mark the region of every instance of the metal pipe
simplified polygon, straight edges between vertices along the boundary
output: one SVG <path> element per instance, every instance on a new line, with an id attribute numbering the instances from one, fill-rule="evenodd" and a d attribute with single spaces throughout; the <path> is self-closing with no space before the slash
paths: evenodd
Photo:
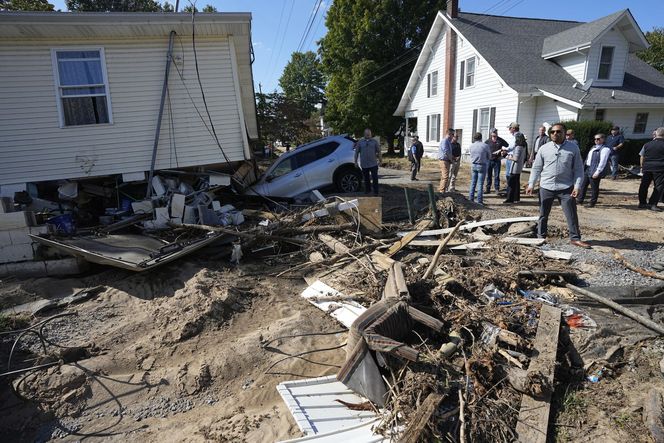
<path id="1" fill-rule="evenodd" d="M 428 192 L 430 207 L 431 210 L 434 223 L 434 227 L 437 228 L 440 226 L 440 222 L 436 204 L 435 196 L 433 186 L 431 183 L 428 186 Z"/>
<path id="2" fill-rule="evenodd" d="M 169 40 L 167 56 L 167 61 L 165 69 L 161 95 L 159 112 L 156 127 L 151 162 L 147 187 L 146 198 L 150 198 L 152 194 L 152 182 L 156 162 L 156 158 L 159 141 L 161 125 L 163 114 L 170 70 L 174 40 L 176 33 L 173 29 L 169 35 Z"/>
<path id="3" fill-rule="evenodd" d="M 409 193 L 407 187 L 404 187 L 404 191 L 406 203 L 406 207 L 407 207 L 409 221 L 411 225 L 414 224 L 414 218 L 413 209 L 411 205 Z"/>

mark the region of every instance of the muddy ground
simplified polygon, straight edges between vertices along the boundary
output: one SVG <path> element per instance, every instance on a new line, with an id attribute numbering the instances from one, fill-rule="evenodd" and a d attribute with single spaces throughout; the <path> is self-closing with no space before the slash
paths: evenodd
<path id="1" fill-rule="evenodd" d="M 57 298 L 87 287 L 105 285 L 104 291 L 92 299 L 67 309 L 77 314 L 52 321 L 44 331 L 50 340 L 61 346 L 94 346 L 91 357 L 73 364 L 44 370 L 27 377 L 19 387 L 26 399 L 17 398 L 6 383 L 0 383 L 0 440 L 4 441 L 76 441 L 94 439 L 155 442 L 186 441 L 277 441 L 302 435 L 274 387 L 281 381 L 334 374 L 344 359 L 344 348 L 315 353 L 308 361 L 292 358 L 269 367 L 287 355 L 312 349 L 339 347 L 346 341 L 341 326 L 298 296 L 306 286 L 303 280 L 280 278 L 275 275 L 304 258 L 296 255 L 255 258 L 246 255 L 240 266 L 230 266 L 227 256 L 212 248 L 146 274 L 96 267 L 79 278 L 6 279 L 0 283 L 0 304 L 2 308 L 40 298 Z M 612 364 L 598 383 L 562 378 L 557 388 L 550 432 L 555 441 L 653 441 L 642 420 L 642 402 L 648 390 L 664 388 L 659 362 L 664 355 L 664 343 L 641 330 L 630 339 L 620 340 L 612 354 L 595 349 L 598 360 Z M 664 259 L 662 213 L 636 210 L 637 179 L 603 180 L 599 206 L 578 210 L 584 238 L 594 245 L 592 252 L 569 248 L 561 209 L 552 211 L 552 247 L 573 252 L 576 267 L 589 284 L 656 285 L 662 282 L 627 271 L 609 255 L 614 248 L 643 267 Z M 438 183 L 437 162 L 426 162 L 419 181 L 411 183 L 405 170 L 383 168 L 384 221 L 405 223 L 404 185 L 422 191 L 430 182 Z M 524 197 L 519 205 L 503 205 L 501 197 L 488 193 L 485 209 L 468 202 L 465 206 L 484 219 L 537 214 L 537 199 Z M 590 356 L 596 339 L 613 331 L 600 327 L 598 334 L 573 336 Z M 35 338 L 26 338 L 24 350 L 16 356 L 18 362 L 39 349 Z M 418 256 L 431 256 L 432 250 L 412 249 L 401 252 L 412 262 Z M 323 332 L 331 334 L 281 339 L 264 348 L 261 344 L 280 336 Z M 632 321 L 597 308 L 614 325 Z M 462 169 L 458 190 L 468 190 L 467 167 Z M 423 191 L 416 196 L 415 206 L 424 212 L 427 202 Z M 0 367 L 6 368 L 6 351 L 2 351 Z"/>

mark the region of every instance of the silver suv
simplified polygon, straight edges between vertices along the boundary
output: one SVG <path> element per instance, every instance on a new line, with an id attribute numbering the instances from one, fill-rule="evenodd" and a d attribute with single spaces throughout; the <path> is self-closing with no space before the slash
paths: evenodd
<path id="1" fill-rule="evenodd" d="M 354 164 L 354 146 L 356 141 L 351 136 L 337 135 L 323 138 L 298 147 L 294 150 L 281 155 L 271 167 L 245 193 L 252 195 L 261 195 L 274 197 L 291 198 L 303 193 L 317 189 L 321 189 L 334 185 L 339 192 L 356 192 L 360 190 L 361 174 Z"/>

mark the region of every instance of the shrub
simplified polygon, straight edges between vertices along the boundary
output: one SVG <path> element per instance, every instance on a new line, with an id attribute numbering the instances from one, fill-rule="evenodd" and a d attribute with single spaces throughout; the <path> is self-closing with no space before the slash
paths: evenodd
<path id="1" fill-rule="evenodd" d="M 598 133 L 602 133 L 608 136 L 613 125 L 613 123 L 605 121 L 589 120 L 576 121 L 572 120 L 562 122 L 567 128 L 575 131 L 575 138 L 578 142 L 581 153 L 584 158 L 589 150 L 594 144 L 594 135 Z"/>

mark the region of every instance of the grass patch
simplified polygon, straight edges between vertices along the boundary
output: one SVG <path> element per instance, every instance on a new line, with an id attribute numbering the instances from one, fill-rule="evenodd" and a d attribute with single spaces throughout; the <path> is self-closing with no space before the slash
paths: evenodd
<path id="1" fill-rule="evenodd" d="M 588 403 L 581 392 L 575 390 L 571 392 L 568 388 L 565 392 L 557 417 L 556 430 L 556 436 L 555 441 L 560 442 L 565 442 L 572 441 L 570 434 L 570 429 L 577 429 L 581 427 L 586 420 Z"/>

